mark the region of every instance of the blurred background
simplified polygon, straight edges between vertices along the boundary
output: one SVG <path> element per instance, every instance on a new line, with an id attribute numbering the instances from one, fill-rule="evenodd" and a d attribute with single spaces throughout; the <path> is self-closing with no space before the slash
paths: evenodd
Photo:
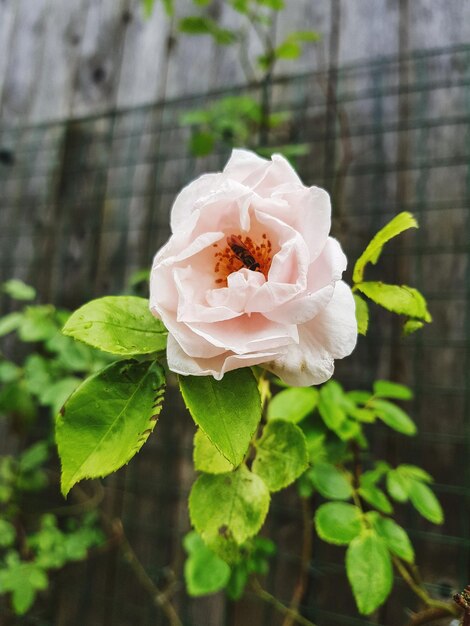
<path id="1" fill-rule="evenodd" d="M 293 0 L 282 10 L 282 2 L 260 2 L 256 15 L 247 15 L 228 2 L 105 0 L 1 0 L 0 5 L 0 283 L 16 278 L 36 288 L 39 307 L 26 314 L 33 329 L 7 334 L 20 324 L 9 314 L 21 310 L 28 294 L 19 297 L 10 283 L 1 296 L 2 330 L 2 359 L 22 365 L 18 372 L 0 366 L 0 486 L 8 483 L 12 462 L 40 438 L 50 441 L 50 412 L 60 393 L 32 408 L 50 371 L 38 378 L 37 371 L 50 366 L 27 360 L 33 346 L 61 361 L 68 379 L 93 370 L 93 358 L 72 368 L 65 348 L 51 343 L 50 319 L 56 332 L 65 309 L 74 309 L 92 297 L 127 292 L 146 295 L 146 274 L 154 254 L 169 236 L 169 210 L 179 189 L 202 172 L 221 170 L 233 146 L 248 146 L 265 154 L 280 150 L 290 158 L 305 183 L 325 187 L 333 197 L 334 235 L 339 238 L 352 264 L 372 235 L 400 210 L 412 211 L 421 228 L 389 245 L 381 262 L 380 277 L 418 287 L 427 298 L 434 323 L 404 339 L 397 321 L 385 312 L 373 313 L 368 338 L 361 337 L 356 352 L 336 369 L 345 388 L 368 389 L 376 377 L 408 384 L 416 394 L 408 410 L 419 426 L 419 438 L 407 439 L 378 428 L 373 441 L 375 452 L 391 462 L 420 464 L 436 478 L 436 491 L 447 515 L 443 526 L 434 526 L 403 506 L 398 516 L 414 543 L 421 572 L 433 597 L 444 598 L 470 581 L 470 7 L 468 0 Z M 220 594 L 199 600 L 187 598 L 182 581 L 183 552 L 180 539 L 189 528 L 186 499 L 194 477 L 191 458 L 194 427 L 172 387 L 155 433 L 129 465 L 104 481 L 100 489 L 83 484 L 83 497 L 98 500 L 109 518 L 120 518 L 131 545 L 154 581 L 174 588 L 174 600 L 185 626 L 282 624 L 282 618 L 252 596 L 233 604 Z M 23 616 L 13 614 L 5 595 L 0 601 L 0 623 L 70 626 L 156 625 L 169 623 L 111 536 L 83 562 L 69 563 L 49 576 L 49 586 Z M 306 615 L 320 626 L 360 624 L 396 626 L 407 622 L 404 606 L 415 607 L 413 595 L 399 583 L 387 604 L 369 619 L 358 618 L 343 570 L 344 551 L 315 540 L 304 603 Z M 275 497 L 267 528 L 278 545 L 265 586 L 288 602 L 300 560 L 301 511 L 290 490 Z M 53 509 L 59 518 L 63 502 L 51 477 L 58 463 L 51 445 L 33 461 L 44 477 L 15 500 L 27 523 L 32 511 Z M 0 490 L 0 507 L 14 506 Z"/>

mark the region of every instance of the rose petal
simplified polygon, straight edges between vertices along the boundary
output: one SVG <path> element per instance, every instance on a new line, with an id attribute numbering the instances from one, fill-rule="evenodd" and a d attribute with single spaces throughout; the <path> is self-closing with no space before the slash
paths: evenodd
<path id="1" fill-rule="evenodd" d="M 219 356 L 209 359 L 192 358 L 185 353 L 174 339 L 169 334 L 167 346 L 167 355 L 168 365 L 171 371 L 183 375 L 189 375 L 200 376 L 211 375 L 217 380 L 221 380 L 225 373 L 243 367 L 249 367 L 263 363 L 278 355 L 278 352 L 260 352 L 241 355 L 236 355 L 226 352 Z"/>
<path id="2" fill-rule="evenodd" d="M 299 327 L 299 344 L 288 347 L 285 354 L 264 366 L 278 376 L 289 385 L 300 386 L 307 386 L 321 384 L 332 376 L 334 369 L 334 359 L 344 357 L 350 354 L 356 345 L 357 337 L 357 327 L 354 300 L 350 289 L 343 281 L 338 281 L 335 285 L 334 294 L 328 306 L 311 321 Z"/>
<path id="3" fill-rule="evenodd" d="M 236 354 L 242 354 L 257 351 L 271 351 L 298 342 L 299 338 L 297 326 L 293 325 L 280 324 L 271 321 L 260 314 L 245 315 L 225 321 L 208 324 L 187 324 L 190 329 L 211 344 L 232 352 Z"/>

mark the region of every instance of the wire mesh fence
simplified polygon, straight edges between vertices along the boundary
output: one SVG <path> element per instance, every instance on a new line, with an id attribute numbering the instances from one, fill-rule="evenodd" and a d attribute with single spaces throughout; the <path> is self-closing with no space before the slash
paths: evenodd
<path id="1" fill-rule="evenodd" d="M 222 141 L 208 157 L 196 158 L 188 151 L 191 129 L 181 122 L 184 112 L 209 107 L 230 93 L 243 93 L 269 103 L 270 111 L 284 113 L 284 122 L 267 137 L 268 146 L 302 145 L 295 163 L 305 183 L 324 186 L 333 197 L 334 232 L 353 261 L 372 234 L 398 211 L 409 210 L 417 216 L 421 230 L 392 244 L 385 253 L 380 276 L 415 285 L 426 295 L 435 322 L 419 334 L 403 339 L 394 320 L 385 313 L 374 313 L 368 337 L 361 339 L 354 355 L 336 369 L 347 388 L 368 388 L 375 377 L 408 383 L 415 391 L 412 413 L 419 427 L 419 438 L 406 441 L 379 429 L 374 436 L 374 449 L 392 463 L 409 462 L 424 466 L 437 480 L 437 491 L 446 511 L 446 524 L 436 528 L 405 507 L 398 514 L 416 546 L 418 563 L 434 597 L 445 597 L 468 582 L 470 574 L 470 106 L 470 45 L 415 53 L 403 58 L 379 58 L 374 62 L 279 79 L 270 83 L 164 102 L 100 116 L 32 127 L 0 128 L 0 280 L 17 277 L 37 286 L 42 300 L 73 308 L 94 296 L 120 292 L 134 271 L 150 266 L 152 256 L 169 236 L 168 216 L 173 199 L 182 186 L 201 173 L 221 169 L 230 151 Z M 155 580 L 165 582 L 169 567 L 181 574 L 182 561 L 181 536 L 189 528 L 185 500 L 194 476 L 191 467 L 192 424 L 173 390 L 155 434 L 129 466 L 106 481 L 105 508 L 120 515 L 138 554 Z M 114 555 L 107 555 L 68 569 L 55 583 L 54 603 L 21 623 L 132 625 L 165 623 L 158 610 L 131 577 L 128 567 Z M 400 583 L 387 604 L 369 620 L 356 615 L 343 570 L 343 551 L 316 540 L 302 612 L 320 626 L 344 624 L 397 624 L 405 622 L 403 605 L 415 606 L 410 593 Z M 276 497 L 267 525 L 279 548 L 265 586 L 288 602 L 301 560 L 299 538 L 303 514 L 292 491 Z M 180 585 L 175 596 L 185 624 L 277 624 L 273 610 L 250 597 L 234 606 L 219 596 L 205 600 L 189 600 Z"/>

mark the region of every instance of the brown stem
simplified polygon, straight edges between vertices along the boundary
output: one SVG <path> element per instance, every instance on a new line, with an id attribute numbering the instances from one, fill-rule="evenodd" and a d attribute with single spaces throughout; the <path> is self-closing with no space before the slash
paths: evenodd
<path id="1" fill-rule="evenodd" d="M 312 528 L 312 513 L 309 499 L 301 498 L 302 511 L 303 533 L 301 560 L 301 567 L 299 575 L 290 604 L 290 609 L 298 614 L 298 609 L 307 590 L 309 574 L 310 563 L 312 559 L 313 537 Z M 288 614 L 285 619 L 282 626 L 293 626 L 294 622 L 294 618 Z"/>
<path id="2" fill-rule="evenodd" d="M 428 608 L 440 609 L 444 611 L 446 615 L 456 615 L 456 611 L 454 606 L 449 603 L 432 599 L 424 588 L 415 581 L 402 561 L 393 555 L 393 562 L 397 570 L 405 582 L 410 588 L 422 601 Z"/>
<path id="3" fill-rule="evenodd" d="M 452 608 L 450 604 L 448 609 L 440 608 L 428 608 L 421 611 L 412 615 L 411 621 L 408 622 L 407 626 L 420 626 L 449 616 L 449 613 L 452 613 Z"/>
<path id="4" fill-rule="evenodd" d="M 120 534 L 121 540 L 120 545 L 124 558 L 130 566 L 139 582 L 152 598 L 154 604 L 162 610 L 168 619 L 171 626 L 182 626 L 182 623 L 170 601 L 170 597 L 173 592 L 173 587 L 171 584 L 165 592 L 161 592 L 150 577 L 134 551 L 125 534 L 122 525 L 121 520 L 115 519 L 113 525 Z"/>
<path id="5" fill-rule="evenodd" d="M 274 596 L 265 590 L 256 579 L 253 579 L 251 585 L 255 595 L 272 606 L 278 611 L 283 614 L 291 617 L 293 621 L 303 626 L 315 626 L 315 624 L 301 615 L 296 611 L 285 605 Z"/>
<path id="6" fill-rule="evenodd" d="M 111 543 L 116 542 L 119 548 L 122 552 L 124 558 L 131 568 L 136 578 L 142 586 L 150 595 L 155 605 L 161 609 L 168 619 L 170 626 L 182 626 L 182 623 L 177 614 L 170 600 L 171 595 L 174 589 L 174 584 L 170 584 L 167 589 L 163 592 L 158 588 L 150 577 L 134 551 L 125 533 L 122 522 L 119 518 L 111 519 L 103 510 L 97 509 L 101 520 L 108 533 L 111 538 Z M 101 496 L 98 498 L 93 495 L 91 499 L 81 487 L 75 486 L 72 492 L 73 496 L 79 501 L 76 507 L 81 506 L 81 510 L 89 510 L 90 501 L 100 502 L 104 493 L 103 487 L 100 484 L 96 491 Z M 74 505 L 67 507 L 70 512 Z"/>

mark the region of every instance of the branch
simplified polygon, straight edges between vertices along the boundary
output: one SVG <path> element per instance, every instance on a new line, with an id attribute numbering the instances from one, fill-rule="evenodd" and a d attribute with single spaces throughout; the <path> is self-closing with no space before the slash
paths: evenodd
<path id="1" fill-rule="evenodd" d="M 400 559 L 395 556 L 392 556 L 393 562 L 397 570 L 405 582 L 410 588 L 422 601 L 427 607 L 435 609 L 441 609 L 445 615 L 457 615 L 453 605 L 446 602 L 435 600 L 430 596 L 424 588 L 416 582 Z"/>
<path id="2" fill-rule="evenodd" d="M 303 626 L 316 626 L 314 623 L 300 615 L 297 611 L 290 608 L 285 605 L 274 596 L 262 588 L 259 582 L 254 578 L 251 583 L 252 588 L 255 595 L 272 606 L 278 611 L 283 614 L 290 617 L 295 622 Z"/>
<path id="3" fill-rule="evenodd" d="M 302 510 L 303 536 L 301 559 L 301 567 L 297 583 L 290 604 L 290 609 L 298 614 L 298 610 L 307 589 L 308 583 L 310 563 L 312 559 L 313 538 L 311 525 L 312 513 L 310 505 L 310 501 L 306 498 L 301 498 Z M 285 619 L 282 626 L 292 626 L 295 620 L 289 613 Z"/>
<path id="4" fill-rule="evenodd" d="M 129 542 L 126 536 L 120 519 L 116 519 L 113 523 L 114 528 L 121 538 L 120 545 L 124 557 L 132 569 L 137 579 L 152 598 L 155 605 L 159 607 L 165 614 L 168 619 L 171 626 L 183 626 L 173 606 L 170 601 L 170 597 L 173 592 L 173 587 L 171 584 L 165 592 L 160 591 L 146 571 Z"/>
<path id="5" fill-rule="evenodd" d="M 452 613 L 453 606 L 449 604 L 449 609 L 439 608 L 429 608 L 413 614 L 411 621 L 406 626 L 420 626 L 449 616 L 449 613 Z"/>

